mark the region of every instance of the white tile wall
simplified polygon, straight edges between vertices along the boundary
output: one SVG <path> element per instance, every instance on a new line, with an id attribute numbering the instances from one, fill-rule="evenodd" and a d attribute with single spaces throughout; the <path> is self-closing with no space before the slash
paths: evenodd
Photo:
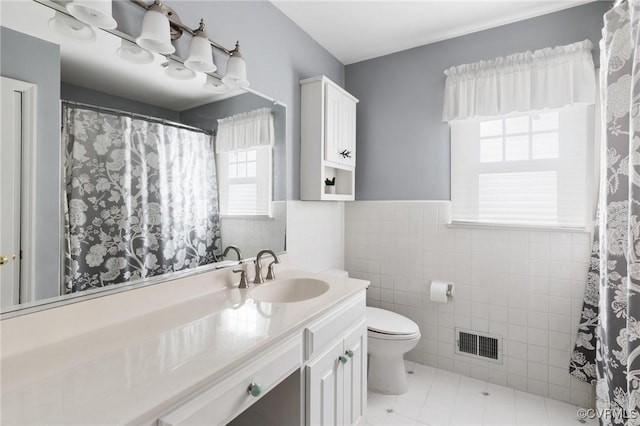
<path id="1" fill-rule="evenodd" d="M 466 228 L 450 227 L 450 202 L 390 202 L 347 202 L 345 209 L 345 240 L 346 268 L 351 276 L 370 280 L 372 284 L 367 293 L 368 304 L 391 310 L 407 316 L 419 324 L 422 332 L 421 343 L 407 356 L 410 360 L 547 397 L 584 406 L 592 406 L 594 402 L 593 387 L 568 375 L 568 365 L 580 315 L 591 237 L 588 233 Z M 470 328 L 503 336 L 503 364 L 454 355 L 454 327 Z M 429 285 L 434 278 L 455 283 L 456 291 L 454 301 L 444 304 L 430 302 Z"/>
<path id="2" fill-rule="evenodd" d="M 268 248 L 279 252 L 283 250 L 285 246 L 286 206 L 286 201 L 277 201 L 272 204 L 273 214 L 271 218 L 252 218 L 222 217 L 220 221 L 221 225 L 221 234 L 223 247 L 233 244 L 240 248 L 243 258 L 255 257 L 259 251 Z M 235 260 L 235 254 L 232 252 L 227 259 Z"/>
<path id="3" fill-rule="evenodd" d="M 313 272 L 319 272 L 329 269 L 344 269 L 344 216 L 345 208 L 343 202 L 289 201 L 287 203 L 287 250 L 289 262 L 292 268 Z"/>

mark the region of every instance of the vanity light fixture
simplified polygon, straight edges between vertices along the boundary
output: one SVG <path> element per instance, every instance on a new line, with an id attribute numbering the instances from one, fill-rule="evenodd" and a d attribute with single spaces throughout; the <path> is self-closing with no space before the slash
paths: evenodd
<path id="1" fill-rule="evenodd" d="M 53 17 L 48 22 L 49 27 L 57 34 L 68 40 L 83 43 L 90 43 L 96 40 L 96 34 L 92 27 L 72 17 L 60 12 L 56 11 Z"/>
<path id="2" fill-rule="evenodd" d="M 117 55 L 126 61 L 135 64 L 149 64 L 154 61 L 154 57 L 153 53 L 125 39 L 121 39 L 121 45 L 116 51 Z"/>
<path id="3" fill-rule="evenodd" d="M 234 50 L 231 51 L 228 61 L 225 75 L 222 79 L 222 82 L 232 88 L 237 87 L 245 88 L 249 86 L 249 82 L 246 75 L 246 64 L 241 54 L 240 49 L 239 42 L 237 42 Z"/>
<path id="4" fill-rule="evenodd" d="M 191 41 L 189 56 L 185 62 L 185 66 L 194 71 L 199 72 L 214 72 L 217 68 L 213 61 L 212 51 L 211 46 L 204 30 L 204 21 L 202 18 L 199 25 Z"/>
<path id="5" fill-rule="evenodd" d="M 170 22 L 166 10 L 158 0 L 156 0 L 148 9 L 144 14 L 141 33 L 136 42 L 139 46 L 156 53 L 163 54 L 170 54 L 175 52 L 175 48 L 171 42 L 171 31 Z"/>
<path id="6" fill-rule="evenodd" d="M 117 27 L 117 23 L 112 16 L 111 9 L 111 0 L 73 0 L 65 5 L 68 12 L 77 19 L 91 26 L 104 29 L 114 29 Z"/>
<path id="7" fill-rule="evenodd" d="M 213 61 L 212 47 L 229 56 L 226 72 L 221 81 L 230 88 L 245 88 L 249 86 L 246 69 L 246 64 L 240 52 L 239 42 L 232 51 L 208 38 L 204 30 L 204 22 L 201 18 L 200 24 L 196 30 L 192 29 L 183 24 L 174 10 L 162 4 L 160 0 L 156 0 L 150 5 L 141 0 L 129 0 L 146 11 L 143 20 L 141 35 L 135 40 L 138 45 L 153 52 L 165 55 L 175 53 L 175 48 L 170 42 L 181 37 L 185 32 L 192 36 L 189 55 L 183 66 L 192 71 L 207 73 L 214 72 L 217 68 Z M 215 84 L 209 84 L 209 78 L 204 87 L 213 92 L 219 90 Z M 174 73 L 167 68 L 167 73 Z M 187 75 L 181 71 L 179 75 Z"/>
<path id="8" fill-rule="evenodd" d="M 204 89 L 212 93 L 219 94 L 223 94 L 229 92 L 231 88 L 228 86 L 220 82 L 220 80 L 214 78 L 208 75 L 207 76 L 206 81 L 203 86 Z"/>
<path id="9" fill-rule="evenodd" d="M 165 73 L 172 78 L 179 80 L 190 80 L 196 78 L 196 73 L 181 63 L 176 61 L 171 60 L 161 65 L 165 68 Z"/>

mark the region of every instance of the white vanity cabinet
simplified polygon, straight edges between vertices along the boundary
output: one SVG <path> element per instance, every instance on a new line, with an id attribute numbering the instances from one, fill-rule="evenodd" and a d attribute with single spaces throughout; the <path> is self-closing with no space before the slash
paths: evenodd
<path id="1" fill-rule="evenodd" d="M 356 107 L 358 100 L 335 83 L 324 76 L 301 80 L 301 199 L 306 200 L 354 200 L 355 190 L 356 141 Z M 334 193 L 327 193 L 325 179 L 335 179 Z"/>
<path id="2" fill-rule="evenodd" d="M 306 388 L 306 422 L 307 426 L 328 425 L 352 425 L 364 416 L 366 408 L 367 329 L 365 319 L 366 309 L 363 295 L 305 329 L 305 356 L 308 361 L 305 368 Z"/>
<path id="3" fill-rule="evenodd" d="M 158 426 L 215 425 L 221 425 L 227 423 L 250 406 L 301 366 L 302 344 L 300 337 L 296 336 L 272 350 L 258 356 L 256 360 L 250 363 L 204 391 L 164 416 L 158 419 Z"/>
<path id="4" fill-rule="evenodd" d="M 277 413 L 270 421 L 274 424 L 304 424 L 308 426 L 333 425 L 353 425 L 364 417 L 366 408 L 366 383 L 367 337 L 365 296 L 363 290 L 339 304 L 328 312 L 288 336 L 283 341 L 260 353 L 241 366 L 223 376 L 158 418 L 157 426 L 225 425 L 232 420 L 240 425 L 251 424 L 256 417 L 268 422 L 262 415 L 251 411 L 261 404 L 260 400 L 270 391 L 276 393 L 281 389 L 278 385 L 296 372 L 298 383 L 290 396 L 274 398 L 287 405 L 299 403 L 302 409 L 283 420 L 277 420 Z M 283 404 L 275 407 L 267 406 L 269 414 L 283 410 Z M 299 422 L 290 418 L 300 416 Z M 264 413 L 264 404 L 259 408 Z"/>
<path id="5" fill-rule="evenodd" d="M 366 397 L 366 325 L 364 321 L 357 326 L 342 340 L 306 365 L 306 378 L 307 382 L 306 403 L 307 425 L 353 425 L 365 415 Z"/>

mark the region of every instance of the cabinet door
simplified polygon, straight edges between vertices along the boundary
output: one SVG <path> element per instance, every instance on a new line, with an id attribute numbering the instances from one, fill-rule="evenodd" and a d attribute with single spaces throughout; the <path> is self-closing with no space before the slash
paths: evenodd
<path id="1" fill-rule="evenodd" d="M 337 88 L 327 84 L 325 96 L 325 160 L 348 166 L 355 166 L 356 126 L 356 103 Z"/>
<path id="2" fill-rule="evenodd" d="M 339 155 L 342 135 L 342 123 L 343 119 L 342 104 L 343 95 L 333 86 L 326 84 L 325 101 L 325 160 L 339 163 L 341 156 Z"/>
<path id="3" fill-rule="evenodd" d="M 353 425 L 360 419 L 364 417 L 366 408 L 367 371 L 367 331 L 366 322 L 362 322 L 355 330 L 345 337 L 344 344 L 345 354 L 348 358 L 348 362 L 344 366 L 344 423 L 348 425 Z"/>
<path id="4" fill-rule="evenodd" d="M 348 166 L 355 166 L 356 146 L 356 104 L 353 100 L 346 96 L 342 95 L 341 110 L 342 119 L 340 124 L 341 128 L 341 137 L 338 149 L 339 161 L 342 164 Z M 343 151 L 346 155 L 342 155 Z"/>
<path id="5" fill-rule="evenodd" d="M 344 425 L 343 413 L 344 407 L 344 395 L 343 364 L 338 358 L 343 355 L 343 344 L 341 342 L 315 360 L 306 365 L 306 425 L 311 426 L 323 426 Z"/>

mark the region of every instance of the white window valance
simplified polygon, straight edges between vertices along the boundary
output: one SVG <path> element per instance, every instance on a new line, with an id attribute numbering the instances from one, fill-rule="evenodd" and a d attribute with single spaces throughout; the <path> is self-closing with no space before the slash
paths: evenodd
<path id="1" fill-rule="evenodd" d="M 478 117 L 485 117 L 550 108 L 558 108 L 574 104 L 594 104 L 596 95 L 595 71 L 591 50 L 593 46 L 589 39 L 569 45 L 524 52 L 497 58 L 493 60 L 455 66 L 445 71 L 446 79 L 443 119 L 445 121 Z"/>
<path id="2" fill-rule="evenodd" d="M 274 122 L 273 115 L 270 108 L 262 108 L 255 110 L 238 114 L 218 120 L 218 127 L 216 137 L 216 152 L 220 153 L 238 150 L 248 149 L 260 146 L 270 145 L 274 145 Z"/>

